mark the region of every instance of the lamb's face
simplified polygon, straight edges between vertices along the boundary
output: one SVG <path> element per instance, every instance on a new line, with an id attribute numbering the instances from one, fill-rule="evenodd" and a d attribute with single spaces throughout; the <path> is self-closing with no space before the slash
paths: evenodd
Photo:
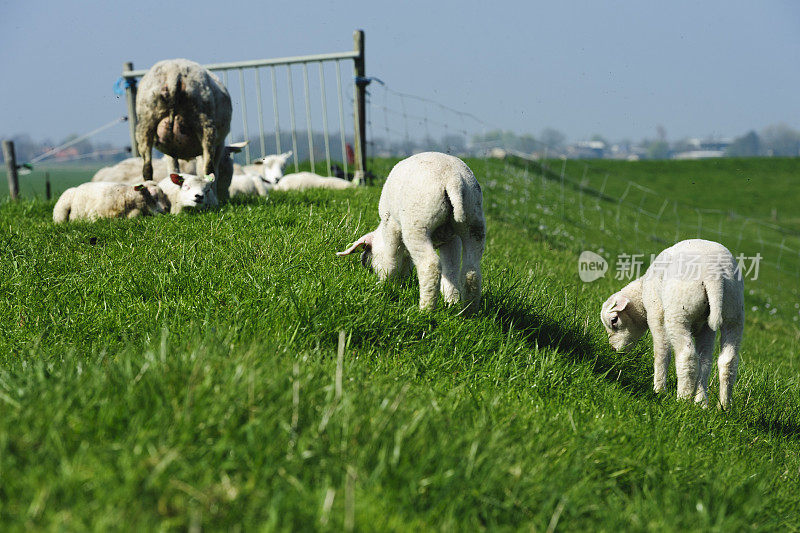
<path id="1" fill-rule="evenodd" d="M 151 214 L 160 214 L 169 213 L 171 205 L 167 196 L 159 186 L 155 182 L 149 181 L 135 186 L 134 189 L 140 192 L 144 198 L 146 207 Z"/>
<path id="2" fill-rule="evenodd" d="M 283 169 L 293 152 L 288 152 L 276 155 L 268 155 L 255 163 L 262 165 L 262 180 L 271 185 L 276 185 L 282 176 L 283 178 Z"/>
<path id="3" fill-rule="evenodd" d="M 606 330 L 611 346 L 618 352 L 626 352 L 630 350 L 645 332 L 631 317 L 626 308 L 630 302 L 628 298 L 618 292 L 609 298 L 603 305 L 601 309 L 601 321 Z"/>
<path id="4" fill-rule="evenodd" d="M 179 204 L 185 208 L 190 208 L 201 209 L 218 205 L 218 200 L 213 189 L 214 175 L 212 174 L 204 178 L 196 176 L 184 174 L 171 174 L 170 177 L 173 183 L 179 186 L 180 190 L 177 196 Z"/>
<path id="5" fill-rule="evenodd" d="M 382 240 L 376 235 L 380 232 L 374 231 L 363 236 L 355 242 L 346 250 L 342 252 L 337 252 L 337 256 L 346 256 L 356 251 L 363 246 L 363 248 L 361 255 L 361 264 L 366 268 L 374 267 L 373 262 L 373 246 L 378 238 L 382 243 Z M 382 245 L 378 245 L 380 250 Z"/>

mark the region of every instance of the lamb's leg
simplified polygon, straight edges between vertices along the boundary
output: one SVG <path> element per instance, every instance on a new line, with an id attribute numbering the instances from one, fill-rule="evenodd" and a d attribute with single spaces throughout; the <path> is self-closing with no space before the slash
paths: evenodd
<path id="1" fill-rule="evenodd" d="M 469 226 L 468 231 L 460 233 L 463 248 L 462 263 L 460 286 L 464 288 L 462 296 L 465 306 L 474 312 L 479 307 L 481 296 L 482 277 L 480 263 L 484 249 L 485 241 L 485 225 L 482 223 Z"/>
<path id="2" fill-rule="evenodd" d="M 696 349 L 695 343 L 690 330 L 686 324 L 676 323 L 672 323 L 668 328 L 668 332 L 675 356 L 678 389 L 677 394 L 678 399 L 692 399 L 695 395 L 699 373 L 698 355 Z"/>
<path id="3" fill-rule="evenodd" d="M 719 357 L 717 362 L 719 371 L 720 389 L 720 408 L 727 410 L 731 407 L 733 387 L 736 381 L 737 375 L 739 356 L 739 351 L 742 335 L 742 324 L 736 324 L 732 325 L 725 323 L 721 329 L 721 335 L 720 342 L 721 348 Z"/>
<path id="4" fill-rule="evenodd" d="M 441 290 L 445 303 L 450 304 L 455 304 L 461 299 L 459 282 L 460 282 L 462 248 L 460 238 L 456 235 L 452 240 L 439 248 L 439 252 L 442 270 L 441 279 Z"/>
<path id="5" fill-rule="evenodd" d="M 716 332 L 705 325 L 697 335 L 697 348 L 699 356 L 699 373 L 697 390 L 695 396 L 695 402 L 706 408 L 708 405 L 708 384 L 711 367 L 714 348 L 714 343 L 716 336 Z"/>
<path id="6" fill-rule="evenodd" d="M 669 342 L 663 321 L 663 315 L 659 316 L 648 316 L 648 325 L 651 331 L 654 345 L 654 392 L 658 394 L 665 390 L 667 382 L 667 378 L 670 359 L 670 347 Z"/>
<path id="7" fill-rule="evenodd" d="M 420 300 L 419 305 L 421 310 L 431 310 L 435 308 L 440 285 L 441 271 L 440 259 L 434 248 L 430 235 L 420 228 L 403 228 L 402 237 L 417 271 L 420 287 Z"/>
<path id="8" fill-rule="evenodd" d="M 171 156 L 169 157 L 170 161 L 170 165 L 173 173 L 180 173 L 180 168 L 178 159 L 174 157 Z"/>

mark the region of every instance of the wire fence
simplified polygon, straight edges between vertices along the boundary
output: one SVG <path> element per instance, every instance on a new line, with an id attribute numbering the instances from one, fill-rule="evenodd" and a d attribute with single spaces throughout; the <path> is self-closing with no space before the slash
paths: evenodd
<path id="1" fill-rule="evenodd" d="M 703 238 L 720 242 L 738 256 L 751 279 L 749 287 L 763 296 L 770 313 L 778 312 L 773 300 L 797 305 L 800 274 L 800 231 L 729 210 L 698 207 L 644 185 L 645 179 L 634 181 L 598 171 L 589 160 L 573 160 L 556 156 L 563 153 L 562 148 L 534 141 L 532 153 L 522 153 L 503 141 L 502 130 L 474 115 L 433 100 L 397 91 L 380 80 L 370 86 L 367 96 L 368 153 L 372 157 L 404 157 L 420 151 L 436 150 L 466 157 L 504 159 L 505 194 L 499 195 L 507 203 L 505 211 L 519 214 L 525 218 L 521 227 L 530 227 L 575 249 L 600 251 L 619 256 L 640 256 L 642 274 L 652 255 L 682 239 Z M 489 141 L 486 134 L 490 131 L 501 133 Z"/>

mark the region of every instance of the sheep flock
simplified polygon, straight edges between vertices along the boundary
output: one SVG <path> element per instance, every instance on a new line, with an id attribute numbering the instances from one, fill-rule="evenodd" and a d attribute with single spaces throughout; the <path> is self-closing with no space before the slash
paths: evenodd
<path id="1" fill-rule="evenodd" d="M 363 180 L 363 172 L 357 171 L 351 180 L 305 172 L 284 174 L 283 170 L 293 153 L 268 155 L 242 167 L 233 163 L 232 154 L 242 150 L 246 142 L 227 146 L 223 142 L 229 132 L 232 110 L 230 94 L 217 77 L 199 64 L 183 59 L 157 62 L 142 78 L 136 100 L 136 141 L 143 157 L 127 159 L 97 172 L 91 181 L 65 191 L 54 206 L 53 219 L 56 223 L 105 218 L 124 218 L 211 209 L 236 197 L 267 197 L 271 192 L 316 189 L 352 190 Z M 730 409 L 737 372 L 744 319 L 743 281 L 732 253 L 719 243 L 694 239 L 676 243 L 659 254 L 644 276 L 623 287 L 600 306 L 600 318 L 614 350 L 629 350 L 649 329 L 654 352 L 654 391 L 664 391 L 671 354 L 675 356 L 678 383 L 677 397 L 708 406 L 708 384 L 716 336 L 720 335 L 719 375 L 721 408 Z M 427 151 L 400 161 L 388 174 L 380 196 L 377 228 L 357 239 L 337 256 L 347 256 L 360 250 L 362 266 L 373 270 L 381 282 L 408 276 L 415 267 L 420 290 L 419 307 L 423 312 L 435 308 L 439 294 L 447 305 L 458 306 L 465 316 L 479 311 L 481 299 L 481 262 L 487 234 L 480 183 L 469 167 L 459 157 Z M 152 159 L 153 147 L 167 155 L 161 159 Z M 689 272 L 679 266 L 689 261 L 698 266 Z"/>

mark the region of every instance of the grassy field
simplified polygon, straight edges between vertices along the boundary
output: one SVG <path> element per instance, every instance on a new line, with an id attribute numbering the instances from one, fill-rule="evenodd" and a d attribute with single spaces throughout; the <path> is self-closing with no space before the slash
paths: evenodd
<path id="1" fill-rule="evenodd" d="M 275 194 L 200 214 L 53 226 L 50 201 L 0 202 L 0 522 L 5 530 L 56 529 L 206 529 L 435 530 L 797 530 L 800 519 L 800 330 L 791 269 L 775 270 L 746 285 L 747 321 L 734 411 L 726 413 L 676 402 L 674 372 L 665 397 L 652 394 L 652 348 L 647 338 L 629 355 L 611 351 L 597 317 L 601 302 L 624 283 L 609 275 L 589 284 L 577 279 L 577 256 L 585 247 L 606 252 L 657 252 L 675 232 L 694 231 L 677 211 L 652 222 L 645 216 L 631 239 L 625 203 L 581 193 L 526 164 L 482 159 L 469 162 L 483 185 L 488 226 L 483 304 L 476 315 L 465 319 L 449 308 L 420 314 L 416 282 L 381 285 L 353 259 L 333 255 L 376 224 L 379 186 L 350 191 Z M 771 219 L 772 213 L 749 204 L 774 171 L 771 160 L 757 160 L 728 205 L 756 219 Z M 618 164 L 603 193 L 621 190 L 642 164 Z M 671 172 L 681 181 L 694 163 L 668 162 L 649 186 L 656 190 Z M 798 191 L 789 170 L 774 185 L 777 206 Z M 757 234 L 736 229 L 740 249 L 758 249 Z M 680 202 L 703 197 L 677 187 Z M 393 162 L 375 161 L 374 170 L 384 176 Z M 702 231 L 727 233 L 715 223 Z"/>

